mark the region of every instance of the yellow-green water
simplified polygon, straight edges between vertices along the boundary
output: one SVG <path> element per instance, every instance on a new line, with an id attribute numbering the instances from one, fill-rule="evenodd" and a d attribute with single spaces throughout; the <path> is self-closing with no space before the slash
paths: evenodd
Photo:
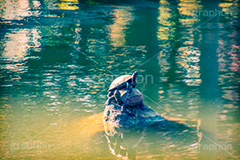
<path id="1" fill-rule="evenodd" d="M 144 95 L 146 105 L 150 106 L 159 113 L 176 120 L 182 120 L 189 124 L 195 129 L 200 131 L 198 142 L 188 137 L 179 137 L 173 133 L 160 136 L 145 136 L 136 148 L 137 159 L 207 159 L 240 159 L 239 82 L 239 60 L 240 50 L 239 39 L 240 35 L 239 26 L 239 1 L 198 1 L 194 0 L 126 1 L 101 1 L 55 0 L 51 1 L 35 0 L 5 0 L 0 2 L 0 54 L 1 73 L 0 118 L 0 158 L 5 159 L 117 159 L 111 153 L 106 139 L 102 122 L 102 116 L 108 88 L 113 79 L 123 74 L 130 74 L 137 70 L 139 74 L 137 87 Z"/>

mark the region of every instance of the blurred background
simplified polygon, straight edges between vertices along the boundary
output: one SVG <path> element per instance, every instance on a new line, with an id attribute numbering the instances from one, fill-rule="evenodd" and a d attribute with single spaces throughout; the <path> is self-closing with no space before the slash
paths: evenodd
<path id="1" fill-rule="evenodd" d="M 160 147 L 156 149 L 159 144 L 164 145 L 165 139 L 158 139 L 153 143 L 143 139 L 137 149 L 137 159 L 144 159 L 201 159 L 206 155 L 213 159 L 240 159 L 240 119 L 239 96 L 240 28 L 239 23 L 240 5 L 238 0 L 207 1 L 203 0 L 115 0 L 0 0 L 0 7 L 0 61 L 1 67 L 0 78 L 0 136 L 0 158 L 7 159 L 115 159 L 108 148 L 101 122 L 101 114 L 104 110 L 108 87 L 115 78 L 124 74 L 132 74 L 136 69 L 139 73 L 137 88 L 144 94 L 145 103 L 159 113 L 172 117 L 198 122 L 198 128 L 203 134 L 198 147 L 188 146 L 177 147 L 173 144 L 167 144 L 168 148 Z"/>

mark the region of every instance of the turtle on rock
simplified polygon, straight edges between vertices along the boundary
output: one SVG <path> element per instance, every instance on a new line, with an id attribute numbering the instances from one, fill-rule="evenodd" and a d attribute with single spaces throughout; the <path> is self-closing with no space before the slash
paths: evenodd
<path id="1" fill-rule="evenodd" d="M 132 75 L 123 75 L 115 79 L 111 84 L 109 88 L 108 99 L 105 104 L 106 106 L 104 113 L 104 120 L 107 121 L 111 122 L 117 126 L 128 127 L 133 126 L 139 123 L 144 124 L 142 125 L 146 126 L 150 125 L 158 121 L 161 121 L 165 119 L 152 109 L 144 104 L 143 101 L 144 99 L 142 93 L 136 88 L 134 87 L 137 85 L 136 80 L 138 73 L 136 70 Z"/>
<path id="2" fill-rule="evenodd" d="M 131 89 L 127 86 L 130 86 L 134 88 L 136 85 L 136 79 L 138 75 L 138 72 L 136 71 L 131 75 L 123 75 L 115 79 L 111 84 L 108 91 L 109 92 L 108 97 L 108 98 L 112 96 L 113 95 L 115 90 L 117 89 L 120 90 L 124 88 L 128 88 Z"/>
<path id="3" fill-rule="evenodd" d="M 117 89 L 115 89 L 114 94 L 108 99 L 107 103 L 108 105 L 114 102 L 121 106 L 121 111 L 124 112 L 126 106 L 134 106 L 142 103 L 143 101 L 143 96 L 141 92 L 137 89 L 135 88 L 131 88 L 129 83 L 126 83 L 126 88 L 122 88 L 121 90 Z"/>
<path id="4" fill-rule="evenodd" d="M 103 120 L 106 138 L 109 145 L 109 148 L 114 155 L 123 157 L 126 156 L 130 159 L 136 159 L 136 148 L 143 138 L 143 137 L 147 136 L 151 137 L 155 134 L 156 140 L 160 139 L 165 136 L 165 139 L 170 140 L 177 135 L 182 135 L 186 137 L 197 137 L 197 133 L 192 133 L 188 126 L 182 123 L 179 123 L 175 121 L 168 120 L 163 117 L 151 108 L 143 103 L 143 94 L 139 90 L 135 88 L 136 84 L 136 80 L 138 73 L 137 71 L 130 75 L 123 75 L 115 79 L 110 86 L 108 95 L 108 99 L 105 104 L 106 106 L 104 111 Z M 180 137 L 180 138 L 182 142 L 182 137 Z M 170 141 L 169 144 L 173 144 Z M 171 138 L 171 134 L 173 135 Z M 195 138 L 188 138 L 193 139 Z"/>

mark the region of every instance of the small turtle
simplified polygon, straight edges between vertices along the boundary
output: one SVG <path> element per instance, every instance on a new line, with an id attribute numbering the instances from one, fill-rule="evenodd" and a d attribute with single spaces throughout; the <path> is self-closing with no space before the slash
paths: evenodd
<path id="1" fill-rule="evenodd" d="M 136 70 L 132 75 L 123 75 L 115 79 L 111 84 L 108 91 L 109 92 L 108 97 L 110 97 L 115 93 L 113 92 L 117 89 L 120 90 L 124 88 L 129 88 L 129 85 L 133 87 L 137 86 L 136 85 L 136 80 L 138 73 Z M 130 91 L 131 93 L 131 88 Z"/>
<path id="2" fill-rule="evenodd" d="M 143 97 L 142 93 L 137 89 L 136 88 L 132 88 L 130 92 L 130 89 L 126 88 L 127 89 L 120 90 L 116 89 L 114 92 L 113 96 L 108 99 L 106 103 L 106 105 L 110 105 L 113 102 L 121 106 L 121 111 L 124 112 L 125 112 L 126 106 L 134 106 L 142 103 L 144 98 Z"/>
<path id="3" fill-rule="evenodd" d="M 137 89 L 136 88 L 132 88 L 131 91 L 127 89 L 121 90 L 119 91 L 121 95 L 120 97 L 122 102 L 126 105 L 129 106 L 135 106 L 142 103 L 144 98 L 143 97 L 142 93 Z"/>
<path id="4" fill-rule="evenodd" d="M 120 90 L 116 89 L 114 92 L 114 96 L 117 103 L 118 104 L 121 106 L 121 111 L 124 112 L 126 111 L 126 106 L 134 106 L 142 103 L 143 101 L 143 96 L 142 94 L 138 89 L 134 88 L 130 90 L 132 91 L 128 90 L 129 89 Z"/>

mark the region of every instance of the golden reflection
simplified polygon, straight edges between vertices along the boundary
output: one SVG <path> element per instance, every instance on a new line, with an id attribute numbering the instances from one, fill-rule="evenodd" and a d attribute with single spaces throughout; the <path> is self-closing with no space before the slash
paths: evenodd
<path id="1" fill-rule="evenodd" d="M 228 7 L 232 6 L 232 1 L 231 3 L 223 1 L 224 2 L 219 3 L 219 7 L 225 7 L 227 9 L 231 9 Z"/>
<path id="2" fill-rule="evenodd" d="M 99 132 L 104 131 L 104 129 L 102 121 L 103 113 L 99 113 L 99 114 L 92 115 L 81 119 L 82 120 L 78 120 L 71 123 L 70 126 L 66 127 L 67 132 L 69 137 L 68 138 L 76 134 L 80 137 L 81 137 L 85 140 L 87 139 L 85 138 L 90 138 L 95 134 Z"/>
<path id="3" fill-rule="evenodd" d="M 78 0 L 61 0 L 60 4 L 59 5 L 60 9 L 65 10 L 76 10 L 80 8 L 76 5 L 80 4 L 78 2 Z"/>
<path id="4" fill-rule="evenodd" d="M 165 41 L 165 40 L 169 40 L 171 35 L 174 31 L 174 27 L 171 22 L 172 8 L 171 10 L 170 5 L 168 1 L 164 0 L 160 0 L 160 7 L 158 8 L 159 12 L 158 22 L 159 24 L 157 33 L 157 37 L 160 42 L 161 46 L 165 47 L 171 44 L 169 43 L 171 42 Z M 162 74 L 161 79 L 163 81 L 167 81 L 167 77 L 165 77 L 165 75 L 170 68 L 170 63 L 168 62 L 169 54 L 165 52 L 168 52 L 166 51 L 162 51 L 164 52 L 160 52 L 160 54 L 158 57 L 159 65 L 161 69 L 160 72 Z M 161 43 L 162 40 L 164 40 L 164 42 L 165 43 Z"/>
<path id="5" fill-rule="evenodd" d="M 97 94 L 104 89 L 106 81 L 107 77 L 108 79 L 107 75 L 93 75 L 93 77 L 91 77 L 91 79 L 90 83 L 86 83 L 88 89 L 89 88 L 91 90 L 91 94 L 95 95 Z"/>
<path id="6" fill-rule="evenodd" d="M 115 9 L 113 14 L 115 18 L 113 20 L 113 24 L 109 26 L 110 31 L 109 31 L 111 43 L 114 47 L 120 47 L 124 46 L 126 42 L 125 37 L 127 26 L 130 25 L 131 21 L 135 20 L 134 19 L 134 16 L 133 16 L 131 11 L 133 10 L 132 7 L 128 6 L 129 7 L 123 7 L 116 9 Z"/>
<path id="7" fill-rule="evenodd" d="M 76 24 L 75 30 L 74 33 L 75 31 L 74 36 L 74 41 L 75 39 L 74 44 L 78 45 L 79 44 L 82 37 L 81 36 L 82 28 L 81 27 L 80 20 L 75 20 L 77 21 Z"/>
<path id="8" fill-rule="evenodd" d="M 169 34 L 171 27 L 172 29 L 172 24 L 170 20 L 170 19 L 172 15 L 172 9 L 170 9 L 170 3 L 165 0 L 160 0 L 160 7 L 158 8 L 159 12 L 158 23 L 159 23 L 158 32 L 157 34 L 158 40 L 168 40 L 170 36 L 170 32 Z"/>
<path id="9" fill-rule="evenodd" d="M 193 29 L 194 31 L 193 25 L 200 21 L 200 16 L 197 14 L 198 12 L 202 7 L 199 3 L 201 3 L 197 0 L 191 0 L 190 2 L 187 0 L 180 0 L 180 3 L 178 4 L 178 8 L 180 16 L 179 21 L 184 28 L 185 26 L 187 34 L 185 33 L 187 37 L 184 39 L 186 39 L 184 43 L 185 45 L 189 45 L 191 46 L 194 42 L 194 36 L 192 32 Z"/>
<path id="10" fill-rule="evenodd" d="M 200 21 L 200 17 L 196 16 L 197 15 L 193 14 L 203 7 L 198 3 L 201 3 L 197 0 L 190 0 L 192 1 L 186 0 L 180 0 L 180 4 L 179 2 L 178 7 L 180 17 L 179 21 L 184 28 L 186 28 L 185 33 L 186 31 L 185 36 L 183 44 L 185 45 L 184 47 L 180 47 L 178 50 L 179 57 L 178 55 L 177 60 L 178 68 L 185 72 L 184 77 L 186 79 L 182 80 L 189 86 L 199 86 L 201 82 L 199 69 L 199 62 L 200 52 L 198 48 L 193 46 L 194 42 L 194 36 L 192 30 L 195 28 L 188 28 L 191 27 L 199 21 Z"/>
<path id="11" fill-rule="evenodd" d="M 11 106 L 7 105 L 6 102 L 9 99 L 5 97 L 0 97 L 0 131 L 1 129 L 0 134 L 1 138 L 0 139 L 0 155 L 4 155 L 4 154 L 9 152 L 8 147 L 5 146 L 7 146 L 7 142 L 5 138 L 9 133 L 8 134 L 8 129 L 10 125 L 8 121 L 9 117 L 8 119 L 9 113 L 8 115 L 10 108 L 11 110 Z M 3 157 L 1 156 L 0 156 L 1 158 Z"/>
<path id="12" fill-rule="evenodd" d="M 238 16 L 238 12 L 239 14 L 238 9 L 239 11 L 238 7 L 239 7 L 235 1 L 231 2 L 230 1 L 228 2 L 222 1 L 224 2 L 219 3 L 219 8 L 221 8 L 221 10 L 217 11 L 215 14 L 225 18 L 227 19 L 232 18 Z"/>
<path id="13" fill-rule="evenodd" d="M 1 128 L 4 128 L 4 132 L 0 133 L 4 138 L 0 140 L 4 145 L 1 146 L 1 158 L 6 154 L 6 158 L 13 159 L 17 159 L 17 157 L 21 157 L 24 159 L 28 159 L 31 155 L 38 159 L 42 156 L 47 157 L 47 159 L 62 159 L 61 155 L 65 157 L 77 156 L 75 157 L 83 156 L 87 153 L 96 156 L 96 153 L 92 149 L 100 140 L 99 134 L 102 135 L 104 130 L 102 122 L 103 113 L 88 116 L 80 119 L 68 120 L 65 119 L 61 121 L 57 120 L 60 119 L 55 116 L 56 120 L 48 119 L 45 114 L 38 113 L 38 119 L 30 119 L 34 121 L 32 122 L 26 121 L 30 115 L 22 115 L 22 118 L 13 118 L 9 121 L 9 116 L 14 116 L 4 112 L 13 107 L 5 105 L 4 110 L 0 110 L 3 116 L 0 116 L 1 124 Z M 9 125 L 14 126 L 18 126 L 12 130 L 8 128 Z M 26 129 L 21 128 L 26 125 L 28 125 Z M 48 123 L 51 121 L 59 123 Z M 16 121 L 11 122 L 12 119 Z M 31 144 L 27 146 L 27 144 Z"/>
<path id="14" fill-rule="evenodd" d="M 64 150 L 66 151 L 61 153 L 62 155 L 63 153 L 65 157 L 74 156 L 74 155 L 79 156 L 84 156 L 84 154 L 88 154 L 88 158 L 89 156 L 90 158 L 89 153 L 96 157 L 96 154 L 92 148 L 96 148 L 94 146 L 100 143 L 101 137 L 97 136 L 100 134 L 101 136 L 104 132 L 103 122 L 102 121 L 103 113 L 99 113 L 99 114 L 92 115 L 76 120 L 71 120 L 66 123 L 62 123 L 64 124 L 59 126 L 54 126 L 52 127 L 56 129 L 56 131 L 50 131 L 50 133 L 57 135 L 59 136 L 56 136 L 52 137 L 51 142 L 51 151 L 54 152 L 54 158 L 56 158 L 59 153 L 57 152 L 60 150 Z"/>
<path id="15" fill-rule="evenodd" d="M 190 0 L 192 1 L 186 0 L 180 0 L 180 2 L 178 4 L 178 8 L 180 15 L 180 17 L 179 22 L 183 25 L 188 27 L 192 27 L 196 22 L 200 21 L 198 17 L 195 13 L 200 9 L 203 7 L 199 4 L 201 2 L 197 0 Z"/>
<path id="16" fill-rule="evenodd" d="M 199 65 L 200 57 L 200 52 L 197 48 L 189 46 L 187 47 L 182 47 L 178 49 L 179 56 L 177 58 L 177 63 L 180 69 L 186 72 L 185 73 L 184 77 L 187 78 L 183 80 L 187 85 L 192 86 L 199 86 L 201 82 L 200 75 L 200 69 Z"/>

